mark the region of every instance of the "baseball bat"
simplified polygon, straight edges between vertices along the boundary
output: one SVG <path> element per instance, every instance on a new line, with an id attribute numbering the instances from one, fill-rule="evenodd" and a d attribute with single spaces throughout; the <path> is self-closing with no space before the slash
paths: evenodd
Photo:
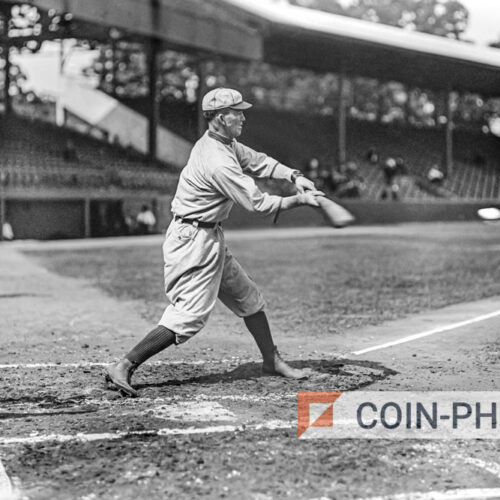
<path id="1" fill-rule="evenodd" d="M 342 228 L 353 223 L 355 220 L 354 216 L 346 209 L 337 203 L 324 196 L 319 196 L 315 198 L 319 204 L 319 209 L 323 216 L 327 224 L 335 228 Z"/>

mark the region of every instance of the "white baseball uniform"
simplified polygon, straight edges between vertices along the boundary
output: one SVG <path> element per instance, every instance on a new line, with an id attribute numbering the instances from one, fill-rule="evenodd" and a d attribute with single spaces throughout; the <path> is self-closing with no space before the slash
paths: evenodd
<path id="1" fill-rule="evenodd" d="M 163 246 L 165 289 L 169 303 L 159 323 L 176 333 L 176 343 L 182 343 L 197 333 L 205 325 L 218 297 L 229 308 L 240 317 L 250 316 L 263 309 L 266 303 L 256 285 L 229 251 L 225 243 L 221 222 L 227 218 L 234 203 L 238 203 L 248 210 L 266 215 L 277 212 L 280 208 L 282 198 L 259 190 L 252 177 L 290 180 L 293 170 L 281 164 L 276 160 L 239 143 L 235 140 L 231 141 L 208 130 L 194 146 L 187 164 L 182 171 L 172 206 L 174 217 L 167 231 L 165 242 Z M 200 227 L 196 222 L 215 223 L 214 227 Z M 196 223 L 183 222 L 182 218 Z"/>

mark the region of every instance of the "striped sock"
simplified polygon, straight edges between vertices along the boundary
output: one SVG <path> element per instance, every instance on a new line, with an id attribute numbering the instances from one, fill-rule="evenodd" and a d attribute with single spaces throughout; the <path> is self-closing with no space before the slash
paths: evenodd
<path id="1" fill-rule="evenodd" d="M 274 363 L 274 357 L 275 347 L 267 317 L 264 311 L 260 311 L 250 316 L 244 317 L 245 324 L 255 340 L 265 363 Z"/>
<path id="2" fill-rule="evenodd" d="M 161 325 L 159 325 L 149 332 L 144 339 L 139 342 L 125 357 L 137 366 L 143 363 L 148 359 L 171 345 L 175 342 L 175 333 Z"/>

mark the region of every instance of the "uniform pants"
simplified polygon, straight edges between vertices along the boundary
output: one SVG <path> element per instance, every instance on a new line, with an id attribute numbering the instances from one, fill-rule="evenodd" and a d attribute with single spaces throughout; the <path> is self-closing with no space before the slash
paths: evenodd
<path id="1" fill-rule="evenodd" d="M 265 306 L 264 300 L 254 281 L 249 277 L 227 248 L 222 228 L 219 224 L 214 228 L 202 228 L 174 219 L 168 228 L 163 248 L 165 290 L 169 303 L 159 323 L 176 333 L 176 343 L 185 342 L 204 327 L 218 297 L 237 316 L 244 317 L 252 315 L 262 310 Z"/>

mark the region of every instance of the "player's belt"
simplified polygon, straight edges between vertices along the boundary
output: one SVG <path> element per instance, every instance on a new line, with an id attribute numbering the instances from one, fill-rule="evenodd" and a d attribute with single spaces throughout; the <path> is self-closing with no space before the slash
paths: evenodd
<path id="1" fill-rule="evenodd" d="M 212 229 L 216 227 L 216 226 L 220 224 L 219 222 L 208 222 L 195 219 L 191 219 L 183 218 L 179 216 L 175 216 L 175 219 L 183 223 L 190 224 L 196 227 L 207 228 Z"/>

